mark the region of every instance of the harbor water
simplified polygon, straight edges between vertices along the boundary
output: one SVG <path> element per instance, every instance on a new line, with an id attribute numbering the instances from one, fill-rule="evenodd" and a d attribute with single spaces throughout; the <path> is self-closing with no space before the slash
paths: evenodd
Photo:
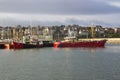
<path id="1" fill-rule="evenodd" d="M 120 80 L 120 45 L 117 45 L 107 44 L 105 48 L 48 48 L 32 49 L 28 49 L 12 50 L 0 49 L 0 80 Z"/>

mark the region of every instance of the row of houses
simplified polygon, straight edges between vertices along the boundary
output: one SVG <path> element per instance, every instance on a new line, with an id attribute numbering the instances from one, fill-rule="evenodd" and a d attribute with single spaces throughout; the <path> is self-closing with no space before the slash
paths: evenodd
<path id="1" fill-rule="evenodd" d="M 28 36 L 26 35 L 32 36 L 36 36 L 41 39 L 56 40 L 56 41 L 61 40 L 63 40 L 65 37 L 72 36 L 76 37 L 77 39 L 82 38 L 91 38 L 95 37 L 97 38 L 101 38 L 106 37 L 104 38 L 111 37 L 120 37 L 120 28 L 115 28 L 103 27 L 99 25 L 93 26 L 84 26 L 74 25 L 70 25 L 64 26 L 66 25 L 56 26 L 32 26 L 30 25 L 26 27 L 24 26 L 18 25 L 14 27 L 9 26 L 5 27 L 0 27 L 0 39 L 6 39 L 21 40 L 23 39 L 23 36 Z"/>

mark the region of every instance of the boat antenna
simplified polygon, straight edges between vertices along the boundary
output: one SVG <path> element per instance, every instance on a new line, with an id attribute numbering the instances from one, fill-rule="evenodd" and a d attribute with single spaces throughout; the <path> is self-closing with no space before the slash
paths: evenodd
<path id="1" fill-rule="evenodd" d="M 94 24 L 92 24 L 91 29 L 91 37 L 94 38 Z"/>

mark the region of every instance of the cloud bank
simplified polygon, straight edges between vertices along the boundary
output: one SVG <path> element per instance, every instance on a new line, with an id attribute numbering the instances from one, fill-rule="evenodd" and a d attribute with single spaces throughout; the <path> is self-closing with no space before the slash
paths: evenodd
<path id="1" fill-rule="evenodd" d="M 118 0 L 81 0 L 0 0 L 0 23 L 4 25 L 22 24 L 23 25 L 30 24 L 30 23 L 34 24 L 47 25 L 52 25 L 69 24 L 80 24 L 87 25 L 92 23 L 104 25 L 108 26 L 110 25 L 112 26 L 119 25 L 120 18 L 119 20 L 118 16 L 120 16 L 120 1 Z"/>

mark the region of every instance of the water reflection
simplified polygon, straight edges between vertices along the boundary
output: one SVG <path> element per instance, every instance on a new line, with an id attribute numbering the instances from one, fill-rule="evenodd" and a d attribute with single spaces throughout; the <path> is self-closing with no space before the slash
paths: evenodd
<path id="1" fill-rule="evenodd" d="M 0 80 L 120 80 L 120 76 L 119 78 L 120 72 L 120 46 L 114 46 L 116 45 L 110 46 L 108 45 L 104 48 L 52 48 L 34 49 L 15 50 L 0 50 Z"/>

